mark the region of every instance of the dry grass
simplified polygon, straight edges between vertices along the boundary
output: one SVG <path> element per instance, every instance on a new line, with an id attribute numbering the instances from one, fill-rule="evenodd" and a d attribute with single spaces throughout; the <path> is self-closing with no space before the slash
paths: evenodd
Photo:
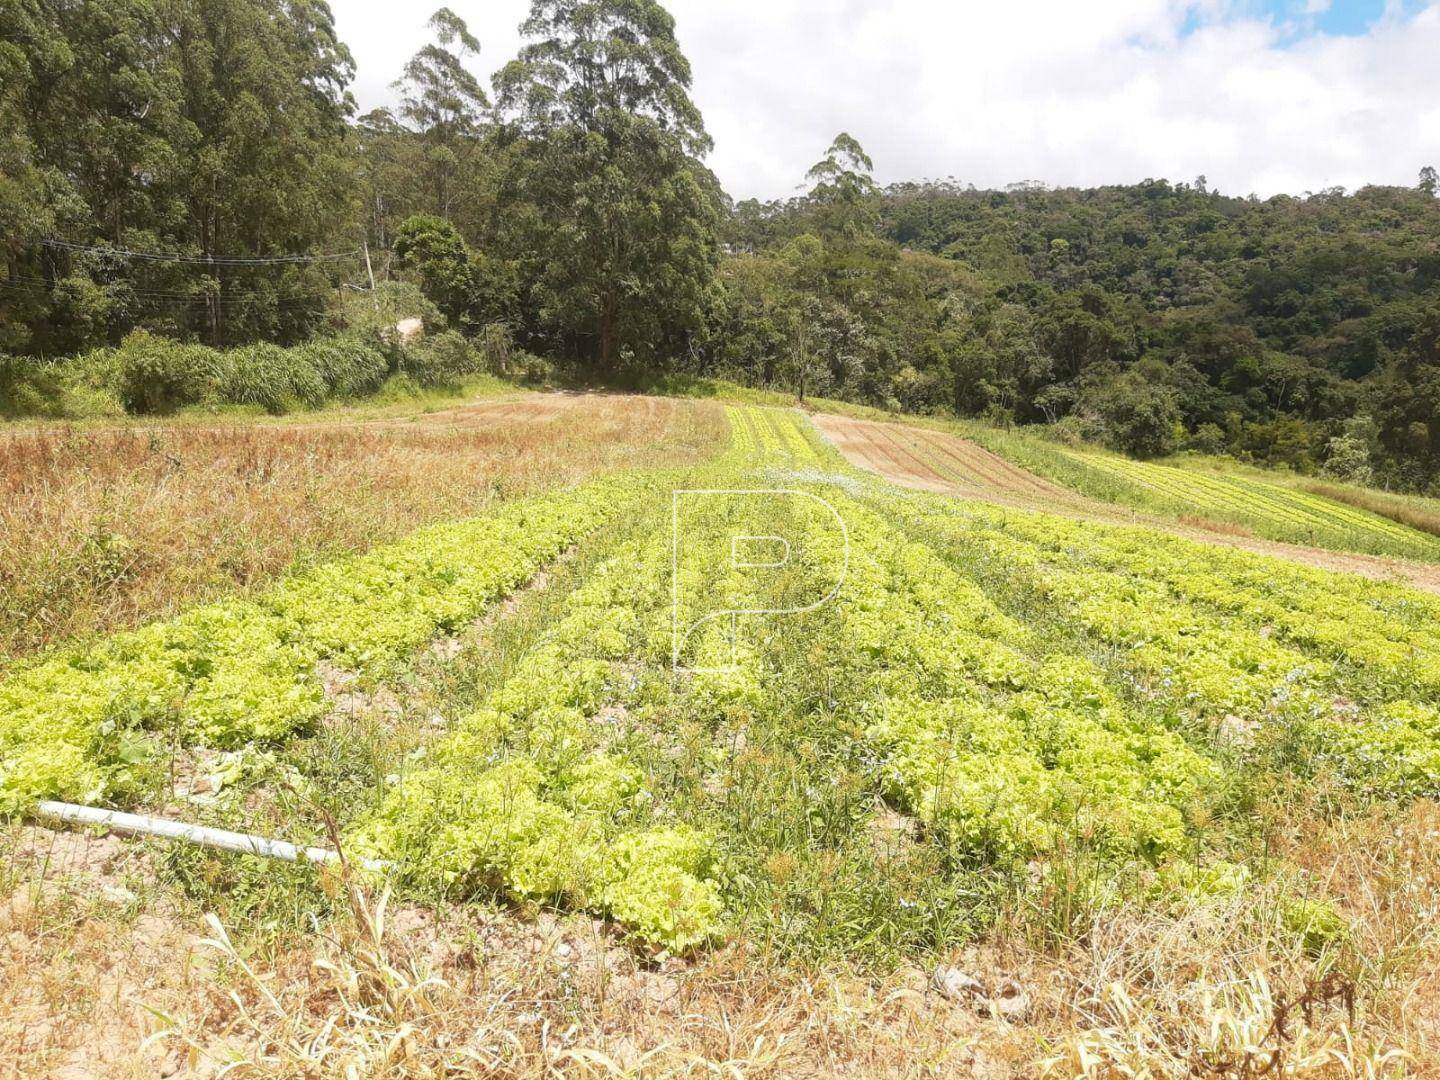
<path id="1" fill-rule="evenodd" d="M 1422 504 L 1419 499 L 1369 489 L 1320 483 L 1307 483 L 1300 485 L 1307 492 L 1364 510 L 1432 535 L 1440 536 L 1440 512 Z M 1435 500 L 1426 500 L 1433 506 Z"/>
<path id="2" fill-rule="evenodd" d="M 1247 538 L 1255 536 L 1251 530 L 1238 523 L 1219 521 L 1192 514 L 1179 514 L 1176 520 L 1184 525 L 1210 533 Z"/>
<path id="3" fill-rule="evenodd" d="M 195 426 L 15 432 L 0 440 L 0 663 L 67 639 L 102 633 L 175 612 L 202 600 L 263 584 L 300 562 L 332 558 L 394 539 L 425 523 L 474 514 L 494 502 L 610 470 L 694 461 L 720 445 L 726 429 L 722 412 L 709 404 L 637 397 L 579 396 L 523 399 L 429 415 L 410 422 L 209 427 Z"/>
<path id="4" fill-rule="evenodd" d="M 1440 844 L 1440 807 L 1428 802 L 1403 812 L 1296 828 L 1274 842 L 1286 871 L 1230 900 L 1182 903 L 1166 909 L 1099 908 L 1067 944 L 1043 946 L 1019 923 L 998 925 L 989 939 L 946 959 L 988 986 L 1018 985 L 1027 1005 L 1007 1018 L 984 995 L 954 1000 L 934 990 L 928 969 L 907 968 L 877 980 L 834 966 L 812 972 L 780 965 L 737 944 L 693 962 L 638 956 L 589 918 L 462 908 L 442 913 L 391 905 L 330 879 L 340 912 L 302 940 L 268 937 L 260 927 L 240 941 L 198 911 L 155 895 L 134 903 L 114 899 L 121 874 L 134 884 L 143 848 L 105 840 L 27 830 L 9 841 L 19 904 L 0 908 L 0 1057 L 19 1075 L 259 1075 L 304 1076 L 574 1075 L 1236 1077 L 1429 1075 L 1440 1069 Z M 1331 955 L 1309 956 L 1277 928 L 1278 901 L 1302 887 L 1333 896 L 1350 924 L 1349 942 Z M 82 854 L 93 845 L 104 845 L 105 860 Z"/>

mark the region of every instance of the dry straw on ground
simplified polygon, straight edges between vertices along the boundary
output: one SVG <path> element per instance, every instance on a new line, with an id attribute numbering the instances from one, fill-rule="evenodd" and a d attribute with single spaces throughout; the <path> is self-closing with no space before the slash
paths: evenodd
<path id="1" fill-rule="evenodd" d="M 513 1075 L 952 1076 L 1218 1077 L 1427 1075 L 1440 1068 L 1440 936 L 1434 915 L 1440 888 L 1440 807 L 1426 802 L 1406 812 L 1310 827 L 1276 839 L 1276 854 L 1335 896 L 1351 927 L 1345 955 L 1317 959 L 1275 930 L 1276 883 L 1218 905 L 1198 902 L 1158 911 L 1098 910 L 1069 945 L 1031 946 L 1023 925 L 1000 923 L 986 940 L 947 959 L 987 986 L 1018 985 L 1027 999 L 1023 1012 L 994 1010 L 983 998 L 941 994 L 927 970 L 906 967 L 875 978 L 834 966 L 806 970 L 732 945 L 694 961 L 642 956 L 593 919 L 467 907 L 435 914 L 329 882 L 339 912 L 305 936 L 266 937 L 262 927 L 241 938 L 182 902 L 127 893 L 146 878 L 144 849 L 127 842 L 22 829 L 6 839 L 12 895 L 0 909 L 0 1057 L 16 1075 L 101 1076 L 202 1075 L 361 1076 Z"/>
<path id="2" fill-rule="evenodd" d="M 722 411 L 700 403 L 637 397 L 577 395 L 498 402 L 400 421 L 269 425 L 57 430 L 0 434 L 0 663 L 57 642 L 110 631 L 181 610 L 197 602 L 266 583 L 300 561 L 329 559 L 397 538 L 428 522 L 474 515 L 496 500 L 582 479 L 612 469 L 688 463 L 716 449 L 725 433 Z"/>

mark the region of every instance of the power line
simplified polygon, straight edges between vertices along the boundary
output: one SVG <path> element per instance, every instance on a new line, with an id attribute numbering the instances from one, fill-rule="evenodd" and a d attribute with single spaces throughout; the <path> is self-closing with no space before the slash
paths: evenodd
<path id="1" fill-rule="evenodd" d="M 159 252 L 141 252 L 118 248 L 79 244 L 53 239 L 45 239 L 38 242 L 43 246 L 73 252 L 152 261 L 180 263 L 204 266 L 249 266 L 286 265 L 345 259 L 360 255 L 360 248 L 346 252 L 264 257 L 219 256 L 211 257 Z"/>
<path id="2" fill-rule="evenodd" d="M 208 296 L 203 294 L 127 289 L 125 295 L 142 300 L 150 300 L 159 303 L 191 303 L 198 304 L 214 302 L 225 305 L 263 304 L 267 303 L 282 304 L 314 301 L 332 295 L 337 289 L 330 288 L 322 291 L 306 293 L 290 293 L 274 295 L 261 294 Z M 50 291 L 49 284 L 39 279 L 0 279 L 0 289 L 37 296 L 47 296 Z M 366 291 L 365 287 L 352 285 L 348 287 Z"/>

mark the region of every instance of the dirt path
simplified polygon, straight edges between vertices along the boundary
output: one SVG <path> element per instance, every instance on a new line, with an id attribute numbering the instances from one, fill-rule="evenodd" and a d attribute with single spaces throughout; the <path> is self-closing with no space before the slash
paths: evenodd
<path id="1" fill-rule="evenodd" d="M 978 499 L 1023 510 L 1058 513 L 1081 520 L 1155 528 L 1198 541 L 1274 556 L 1329 570 L 1352 573 L 1379 580 L 1399 580 L 1426 591 L 1440 593 L 1440 566 L 1400 559 L 1301 546 L 1256 537 L 1217 532 L 1183 522 L 1092 500 L 1019 468 L 1003 458 L 956 435 L 904 424 L 876 422 L 816 413 L 810 419 L 848 462 L 904 488 Z"/>

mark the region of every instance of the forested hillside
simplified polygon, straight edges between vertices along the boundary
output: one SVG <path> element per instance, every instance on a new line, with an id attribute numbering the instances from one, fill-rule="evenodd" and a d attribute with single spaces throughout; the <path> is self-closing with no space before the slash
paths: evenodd
<path id="1" fill-rule="evenodd" d="M 995 192 L 948 181 L 878 186 L 861 143 L 841 134 L 788 202 L 732 202 L 703 163 L 711 146 L 670 15 L 657 3 L 535 1 L 516 58 L 492 57 L 451 10 L 434 13 L 431 44 L 395 67 L 397 107 L 358 115 L 349 88 L 355 68 L 324 3 L 281 0 L 14 1 L 0 9 L 0 351 L 18 359 L 0 366 L 0 401 L 13 416 L 35 365 L 121 343 L 135 329 L 219 348 L 260 343 L 298 345 L 318 334 L 375 332 L 356 323 L 360 295 L 397 280 L 421 287 L 431 307 L 412 312 L 467 336 L 492 366 L 520 347 L 598 378 L 634 381 L 670 369 L 893 408 L 1057 425 L 1060 434 L 1152 457 L 1186 447 L 1355 480 L 1434 490 L 1440 468 L 1440 205 L 1434 168 L 1422 168 L 1415 189 L 1368 187 L 1261 199 L 1160 180 L 1081 191 L 1026 183 Z M 89 371 L 86 385 L 106 390 L 110 376 Z M 207 400 L 200 391 L 137 397 Z"/>
<path id="2" fill-rule="evenodd" d="M 823 184 L 811 195 L 782 204 L 741 204 L 730 225 L 737 254 L 720 273 L 731 298 L 752 294 L 755 280 L 803 257 L 825 260 L 818 312 L 825 392 L 912 410 L 945 409 L 1007 422 L 1054 423 L 1145 457 L 1189 447 L 1308 470 L 1323 467 L 1365 480 L 1378 468 L 1391 480 L 1433 481 L 1440 441 L 1436 364 L 1440 357 L 1440 209 L 1434 169 L 1424 169 L 1416 189 L 1370 188 L 1258 200 L 1210 192 L 1203 177 L 1190 184 L 1160 180 L 1089 190 L 1051 190 L 1031 183 L 988 192 L 950 183 L 899 184 L 878 192 L 868 180 L 869 163 L 854 147 L 847 201 Z M 749 345 L 722 355 L 725 363 L 743 367 Z"/>

